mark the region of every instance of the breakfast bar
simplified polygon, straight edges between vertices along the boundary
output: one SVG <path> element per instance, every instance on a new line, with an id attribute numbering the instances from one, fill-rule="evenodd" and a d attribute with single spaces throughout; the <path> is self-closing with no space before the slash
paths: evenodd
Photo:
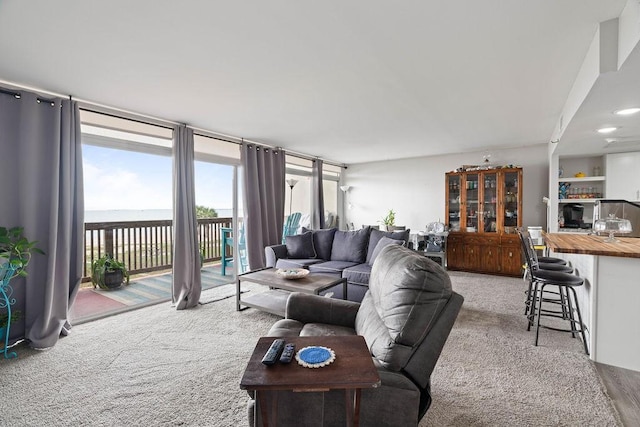
<path id="1" fill-rule="evenodd" d="M 605 242 L 605 236 L 571 233 L 548 233 L 543 236 L 547 246 L 555 256 L 567 260 L 578 275 L 585 279 L 584 286 L 577 290 L 584 321 L 588 329 L 587 337 L 591 360 L 598 362 L 640 372 L 640 238 L 630 238 L 618 237 L 618 242 L 612 243 Z"/>

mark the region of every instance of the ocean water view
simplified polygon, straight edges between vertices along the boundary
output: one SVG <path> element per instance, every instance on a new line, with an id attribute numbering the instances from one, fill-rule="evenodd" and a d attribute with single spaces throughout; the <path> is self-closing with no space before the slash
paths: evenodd
<path id="1" fill-rule="evenodd" d="M 161 220 L 168 220 L 172 219 L 172 209 L 123 209 L 119 210 L 85 210 L 85 223 L 100 222 L 140 221 Z M 215 208 L 219 218 L 232 217 L 233 209 Z"/>

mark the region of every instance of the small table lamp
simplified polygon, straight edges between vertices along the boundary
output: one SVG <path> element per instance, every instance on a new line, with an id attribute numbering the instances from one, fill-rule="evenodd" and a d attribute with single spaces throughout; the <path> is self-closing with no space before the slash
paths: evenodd
<path id="1" fill-rule="evenodd" d="M 593 226 L 593 232 L 605 232 L 609 233 L 609 237 L 604 240 L 604 242 L 611 243 L 619 242 L 614 235 L 616 233 L 624 234 L 632 232 L 631 222 L 627 219 L 616 218 L 614 214 L 609 214 L 608 218 L 604 218 L 596 220 Z"/>

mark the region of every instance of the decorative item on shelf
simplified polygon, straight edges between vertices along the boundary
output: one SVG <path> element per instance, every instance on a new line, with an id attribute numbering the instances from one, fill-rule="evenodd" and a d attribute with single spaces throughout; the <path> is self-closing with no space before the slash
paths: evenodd
<path id="1" fill-rule="evenodd" d="M 559 199 L 565 199 L 569 198 L 571 184 L 567 182 L 560 182 L 559 185 Z"/>
<path id="2" fill-rule="evenodd" d="M 620 242 L 615 237 L 615 233 L 622 234 L 627 234 L 632 232 L 632 227 L 630 221 L 627 219 L 616 218 L 614 214 L 609 214 L 608 218 L 603 218 L 596 220 L 593 226 L 593 232 L 604 232 L 609 234 L 608 239 L 607 237 L 603 242 L 612 243 Z"/>
<path id="3" fill-rule="evenodd" d="M 581 178 L 586 177 L 585 173 L 580 171 L 581 172 L 576 173 L 574 176 L 577 178 Z"/>
<path id="4" fill-rule="evenodd" d="M 305 277 L 309 274 L 309 270 L 302 268 L 290 268 L 286 269 L 277 269 L 275 272 L 277 275 L 285 279 L 292 279 L 290 280 L 299 279 Z"/>
<path id="5" fill-rule="evenodd" d="M 129 275 L 127 267 L 124 263 L 112 258 L 109 254 L 108 254 L 93 261 L 91 268 L 91 278 L 94 288 L 99 287 L 106 290 L 111 290 L 119 288 L 126 280 L 126 284 L 129 285 Z"/>

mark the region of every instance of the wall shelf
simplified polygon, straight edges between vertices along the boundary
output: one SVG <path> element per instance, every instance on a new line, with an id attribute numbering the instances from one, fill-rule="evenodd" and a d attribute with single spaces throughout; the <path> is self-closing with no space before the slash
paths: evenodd
<path id="1" fill-rule="evenodd" d="M 585 198 L 583 199 L 579 198 L 575 198 L 573 199 L 559 199 L 558 201 L 560 204 L 565 203 L 594 203 L 601 199 L 591 198 Z"/>
<path id="2" fill-rule="evenodd" d="M 585 177 L 559 177 L 558 180 L 560 182 L 590 182 L 605 181 L 605 177 L 603 176 L 589 176 Z"/>

